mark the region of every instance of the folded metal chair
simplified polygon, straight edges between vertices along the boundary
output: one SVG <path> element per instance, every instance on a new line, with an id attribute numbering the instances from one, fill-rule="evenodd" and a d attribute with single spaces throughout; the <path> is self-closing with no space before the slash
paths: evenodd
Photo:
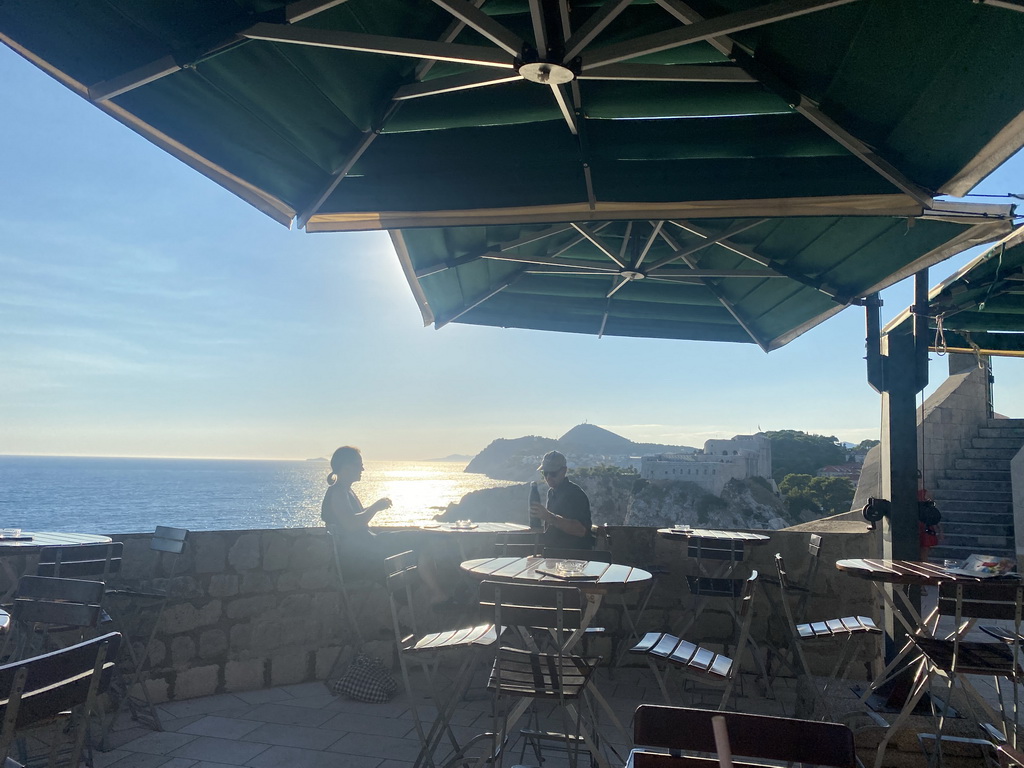
<path id="1" fill-rule="evenodd" d="M 747 579 L 722 579 L 700 578 L 691 587 L 700 593 L 739 598 L 739 607 L 735 616 L 738 632 L 734 645 L 736 650 L 734 658 L 687 641 L 673 634 L 656 632 L 648 633 L 631 649 L 631 653 L 644 656 L 653 672 L 667 704 L 671 704 L 668 683 L 669 672 L 676 668 L 686 679 L 725 687 L 718 709 L 723 709 L 727 706 L 739 676 L 745 652 L 750 642 L 750 627 L 753 616 L 753 604 L 757 589 L 758 572 L 754 571 Z"/>
<path id="2" fill-rule="evenodd" d="M 425 633 L 420 632 L 421 619 L 416 609 L 416 588 L 421 584 L 417 555 L 411 550 L 387 557 L 387 588 L 399 661 L 403 682 L 408 693 L 416 730 L 422 749 L 415 766 L 434 766 L 434 753 L 442 740 L 447 734 L 453 753 L 458 754 L 463 747 L 454 736 L 449 721 L 464 691 L 481 652 L 497 642 L 497 632 L 492 624 L 484 623 L 469 627 Z M 415 700 L 409 674 L 409 665 L 414 661 L 420 664 L 429 690 L 436 696 L 438 691 L 436 673 L 443 656 L 456 651 L 468 652 L 453 680 L 449 693 L 439 705 L 437 715 L 432 725 L 426 729 Z"/>
<path id="3" fill-rule="evenodd" d="M 122 704 L 127 703 L 132 719 L 156 731 L 163 731 L 159 716 L 143 677 L 150 659 L 152 646 L 165 608 L 173 594 L 175 577 L 181 556 L 184 551 L 189 530 L 157 525 L 148 548 L 153 553 L 149 575 L 140 587 L 117 586 L 107 588 L 106 596 L 127 601 L 125 606 L 115 619 L 127 638 L 123 645 L 126 657 L 121 661 L 115 686 L 122 694 L 114 708 L 106 714 L 101 738 L 104 743 Z"/>
<path id="4" fill-rule="evenodd" d="M 804 680 L 820 710 L 823 717 L 827 716 L 826 696 L 831 682 L 843 678 L 858 646 L 853 640 L 860 637 L 878 636 L 883 633 L 870 617 L 854 616 L 807 621 L 794 618 L 799 610 L 802 619 L 806 619 L 806 607 L 811 594 L 812 580 L 820 548 L 820 537 L 813 534 L 809 553 L 811 559 L 804 585 L 795 584 L 790 578 L 782 554 L 775 555 L 781 604 L 790 636 L 788 653 L 776 653 L 780 662 L 789 668 L 794 675 Z M 833 651 L 836 661 L 822 689 L 815 684 L 805 653 L 804 644 L 840 646 L 837 654 Z"/>
<path id="5" fill-rule="evenodd" d="M 21 742 L 20 765 L 45 765 L 54 768 L 59 764 L 77 768 L 87 745 L 88 724 L 98 696 L 107 690 L 121 638 L 118 633 L 110 633 L 57 651 L 31 657 L 0 666 L 0 705 L 0 760 L 11 766 L 10 752 L 16 741 Z M 27 735 L 35 736 L 43 726 L 52 726 L 46 755 L 29 756 L 23 737 Z"/>

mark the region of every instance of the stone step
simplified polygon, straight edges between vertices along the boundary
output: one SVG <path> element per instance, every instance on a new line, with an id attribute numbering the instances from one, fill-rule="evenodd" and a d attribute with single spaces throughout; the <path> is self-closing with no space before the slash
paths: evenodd
<path id="1" fill-rule="evenodd" d="M 970 533 L 942 533 L 940 537 L 942 546 L 973 549 L 974 552 L 983 553 L 993 549 L 1015 551 L 1016 547 L 1015 537 L 1011 535 L 1007 536 L 1002 535 L 980 536 Z"/>
<path id="2" fill-rule="evenodd" d="M 942 523 L 951 522 L 966 522 L 985 525 L 990 524 L 995 525 L 1003 523 L 1013 525 L 1013 514 L 1009 512 L 978 512 L 944 511 L 940 508 L 940 512 L 942 516 Z"/>
<path id="3" fill-rule="evenodd" d="M 989 426 L 979 428 L 979 437 L 984 438 L 1013 438 L 1024 439 L 1024 427 L 1004 427 L 998 428 Z"/>
<path id="4" fill-rule="evenodd" d="M 1008 450 L 1012 451 L 1014 455 L 1019 452 L 1024 442 L 1021 438 L 1013 437 L 974 437 L 971 442 L 971 447 L 975 449 L 989 449 Z"/>
<path id="5" fill-rule="evenodd" d="M 998 557 L 1016 558 L 1015 548 L 1005 547 L 1001 548 L 997 547 L 987 548 L 982 551 L 978 547 L 970 546 L 952 546 L 944 544 L 931 548 L 929 559 L 935 561 L 946 559 L 964 560 L 972 554 L 992 555 Z"/>
<path id="6" fill-rule="evenodd" d="M 996 514 L 1001 513 L 1012 514 L 1012 501 L 1008 500 L 996 501 L 974 500 L 957 500 L 941 499 L 937 497 L 934 500 L 941 513 L 945 515 L 955 513 L 983 513 Z"/>
<path id="7" fill-rule="evenodd" d="M 1024 428 L 1024 419 L 1018 418 L 1009 418 L 1007 419 L 991 419 L 987 420 L 986 426 L 990 428 L 1005 429 Z"/>
<path id="8" fill-rule="evenodd" d="M 1005 459 L 957 458 L 954 464 L 955 468 L 959 470 L 984 470 L 1008 472 L 1010 467 L 1010 459 Z"/>
<path id="9" fill-rule="evenodd" d="M 1010 474 L 1008 470 L 986 469 L 954 469 L 946 469 L 936 474 L 936 477 L 941 480 L 973 480 L 1010 481 Z"/>
<path id="10" fill-rule="evenodd" d="M 955 536 L 960 537 L 968 536 L 974 538 L 979 538 L 985 536 L 997 536 L 1012 539 L 1014 535 L 1014 527 L 1012 517 L 1001 522 L 985 523 L 980 523 L 957 520 L 949 520 L 944 516 L 941 525 L 945 537 Z"/>
<path id="11" fill-rule="evenodd" d="M 969 459 L 981 459 L 1004 460 L 1009 461 L 1016 455 L 1017 450 L 1013 449 L 995 448 L 978 448 L 972 447 L 963 449 L 962 458 Z"/>
<path id="12" fill-rule="evenodd" d="M 1004 501 L 1008 502 L 1012 500 L 1013 489 L 1009 480 L 1004 481 L 982 480 L 959 480 L 954 482 L 950 480 L 948 485 L 939 480 L 939 486 L 931 490 L 932 498 L 936 500 L 943 499 L 961 499 L 998 502 Z"/>

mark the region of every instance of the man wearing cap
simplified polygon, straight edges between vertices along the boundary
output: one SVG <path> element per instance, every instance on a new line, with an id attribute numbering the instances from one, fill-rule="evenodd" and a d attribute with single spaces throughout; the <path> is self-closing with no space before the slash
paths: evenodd
<path id="1" fill-rule="evenodd" d="M 531 513 L 542 520 L 544 529 L 542 538 L 544 547 L 593 549 L 594 539 L 591 533 L 591 513 L 589 500 L 585 492 L 577 485 L 566 478 L 567 466 L 565 455 L 552 450 L 545 455 L 539 468 L 549 487 L 546 506 L 536 502 L 531 505 Z"/>

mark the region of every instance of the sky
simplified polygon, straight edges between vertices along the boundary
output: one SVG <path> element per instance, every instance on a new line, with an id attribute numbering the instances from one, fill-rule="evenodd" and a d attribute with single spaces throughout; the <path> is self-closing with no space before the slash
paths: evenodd
<path id="1" fill-rule="evenodd" d="M 0 138 L 5 149 L 0 155 L 0 454 L 21 454 L 299 459 L 328 455 L 340 444 L 359 445 L 367 459 L 415 460 L 478 452 L 495 439 L 526 435 L 559 436 L 578 423 L 597 424 L 638 442 L 701 446 L 705 440 L 762 430 L 797 429 L 855 443 L 880 436 L 880 397 L 865 382 L 863 309 L 850 308 L 782 348 L 767 355 L 753 345 L 597 337 L 451 324 L 440 330 L 425 327 L 386 233 L 308 233 L 286 229 L 113 120 L 0 45 Z M 995 409 L 1009 416 L 1024 416 L 1024 360 L 995 360 Z M 991 194 L 1024 193 L 1024 156 L 1018 154 L 974 191 Z M 884 293 L 883 323 L 912 302 L 908 280 Z M 932 285 L 970 260 L 966 255 L 932 268 Z M 945 378 L 948 362 L 933 355 L 930 390 Z"/>

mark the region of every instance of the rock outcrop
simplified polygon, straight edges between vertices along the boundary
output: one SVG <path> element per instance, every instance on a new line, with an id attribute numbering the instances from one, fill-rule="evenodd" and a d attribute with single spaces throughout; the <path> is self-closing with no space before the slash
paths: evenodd
<path id="1" fill-rule="evenodd" d="M 680 523 L 703 527 L 747 529 L 782 529 L 795 523 L 806 522 L 803 518 L 790 519 L 783 502 L 763 479 L 731 480 L 721 497 L 709 494 L 694 483 L 670 481 L 647 481 L 639 479 L 635 473 L 613 468 L 600 468 L 573 473 L 570 477 L 586 491 L 591 501 L 593 523 L 598 524 L 664 527 Z M 443 515 L 446 520 L 465 519 L 496 521 L 528 522 L 528 484 L 476 491 L 467 495 L 457 504 L 451 504 Z"/>
<path id="2" fill-rule="evenodd" d="M 592 424 L 582 424 L 574 427 L 557 439 L 534 436 L 495 440 L 469 462 L 465 471 L 484 474 L 494 479 L 530 481 L 537 477 L 536 471 L 543 454 L 551 450 L 558 450 L 566 455 L 570 467 L 574 469 L 606 465 L 624 467 L 629 465 L 631 457 L 660 453 L 692 453 L 696 449 L 686 446 L 674 446 L 646 443 L 637 443 L 610 431 Z"/>

